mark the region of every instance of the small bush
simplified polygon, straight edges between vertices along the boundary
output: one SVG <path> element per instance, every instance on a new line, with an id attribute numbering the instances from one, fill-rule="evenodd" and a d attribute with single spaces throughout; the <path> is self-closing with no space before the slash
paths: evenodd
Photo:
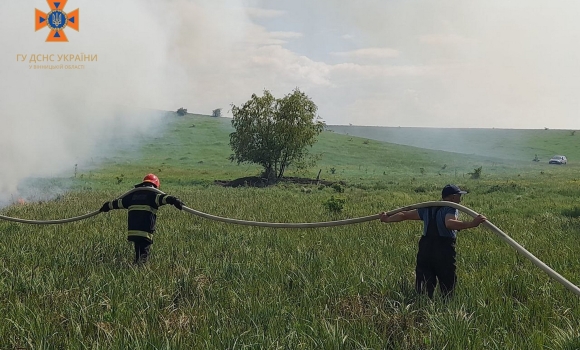
<path id="1" fill-rule="evenodd" d="M 343 210 L 346 199 L 339 197 L 330 196 L 332 197 L 324 202 L 323 201 L 323 206 L 328 210 L 333 213 L 338 213 L 342 211 Z"/>
<path id="2" fill-rule="evenodd" d="M 338 193 L 343 193 L 344 191 L 344 189 L 339 183 L 335 183 L 330 186 Z"/>
<path id="3" fill-rule="evenodd" d="M 580 216 L 580 207 L 576 206 L 572 207 L 574 208 L 564 209 L 561 211 L 562 215 L 567 217 L 574 218 L 579 218 Z"/>
<path id="4" fill-rule="evenodd" d="M 486 193 L 492 193 L 496 192 L 507 193 L 519 193 L 525 191 L 525 187 L 523 187 L 514 182 L 509 182 L 511 183 L 501 184 L 497 184 L 489 187 L 485 192 Z"/>
<path id="5" fill-rule="evenodd" d="M 473 179 L 479 179 L 481 176 L 482 171 L 482 167 L 481 166 L 479 167 L 474 169 L 474 171 L 470 173 L 468 173 L 471 177 Z"/>
<path id="6" fill-rule="evenodd" d="M 419 186 L 414 189 L 414 192 L 419 193 L 423 193 L 428 192 L 428 189 L 424 186 Z"/>

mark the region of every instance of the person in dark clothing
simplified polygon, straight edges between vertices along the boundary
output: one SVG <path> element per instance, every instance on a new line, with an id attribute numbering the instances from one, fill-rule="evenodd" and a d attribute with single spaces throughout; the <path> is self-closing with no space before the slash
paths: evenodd
<path id="1" fill-rule="evenodd" d="M 427 207 L 413 210 L 405 211 L 390 215 L 383 211 L 380 216 L 380 221 L 386 223 L 397 222 L 409 220 L 422 220 L 424 224 L 423 234 L 419 242 L 416 266 L 416 277 L 415 288 L 418 293 L 422 294 L 426 293 L 432 299 L 438 281 L 441 294 L 447 298 L 453 295 L 454 289 L 457 281 L 456 270 L 456 255 L 455 246 L 457 231 L 476 227 L 487 220 L 485 216 L 479 215 L 470 221 L 462 221 L 458 219 L 458 210 L 451 207 Z M 444 187 L 442 191 L 442 201 L 448 201 L 459 204 L 461 200 L 461 196 L 467 192 L 461 190 L 458 186 L 450 184 Z"/>
<path id="2" fill-rule="evenodd" d="M 177 197 L 164 194 L 160 194 L 154 191 L 145 189 L 148 187 L 153 187 L 157 189 L 160 187 L 160 182 L 157 176 L 153 174 L 147 174 L 140 184 L 135 185 L 135 188 L 143 188 L 129 193 L 123 197 L 104 203 L 100 210 L 102 212 L 107 212 L 113 209 L 128 209 L 128 241 L 134 242 L 135 253 L 135 257 L 134 261 L 136 264 L 145 263 L 148 259 L 150 252 L 150 247 L 153 242 L 153 236 L 156 226 L 156 213 L 158 208 L 166 204 L 173 205 L 181 211 L 183 204 Z"/>

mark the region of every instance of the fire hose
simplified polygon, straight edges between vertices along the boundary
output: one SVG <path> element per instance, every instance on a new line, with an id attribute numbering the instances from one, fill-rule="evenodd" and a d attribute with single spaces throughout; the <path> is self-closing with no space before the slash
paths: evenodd
<path id="1" fill-rule="evenodd" d="M 197 216 L 216 221 L 234 224 L 261 227 L 284 228 L 307 228 L 328 227 L 346 225 L 365 222 L 379 219 L 380 214 L 342 220 L 322 222 L 298 223 L 280 223 L 249 221 L 222 217 L 209 214 L 183 206 L 182 210 Z M 504 241 L 529 260 L 553 279 L 560 283 L 576 295 L 580 296 L 580 288 L 572 283 L 552 269 L 511 238 L 488 220 L 481 224 L 495 233 Z M 451 207 L 459 210 L 470 216 L 475 217 L 480 215 L 471 209 L 456 203 L 445 201 L 428 201 L 398 208 L 387 212 L 390 215 L 403 211 L 411 210 L 426 207 L 440 206 Z M 38 224 L 42 225 L 67 223 L 86 219 L 101 213 L 98 210 L 84 215 L 66 219 L 54 220 L 29 220 L 16 218 L 0 215 L 0 219 L 15 222 L 30 224 Z M 165 193 L 153 187 L 141 187 L 130 190 L 118 198 L 121 198 L 135 191 L 145 189 L 161 194 Z"/>

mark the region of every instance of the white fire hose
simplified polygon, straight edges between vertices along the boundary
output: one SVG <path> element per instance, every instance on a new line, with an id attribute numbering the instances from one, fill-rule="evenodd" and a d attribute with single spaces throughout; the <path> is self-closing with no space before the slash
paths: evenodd
<path id="1" fill-rule="evenodd" d="M 375 220 L 379 219 L 379 214 L 356 218 L 335 221 L 304 223 L 279 223 L 248 221 L 217 216 L 205 213 L 183 206 L 183 211 L 211 220 L 234 224 L 263 227 L 282 228 L 305 228 L 326 227 L 346 225 Z M 495 233 L 503 240 L 532 262 L 535 265 L 575 294 L 580 296 L 580 288 L 570 282 L 533 255 L 488 220 L 482 223 L 482 224 Z M 429 201 L 398 208 L 387 212 L 390 215 L 403 211 L 411 210 L 425 207 L 442 206 L 455 208 L 473 217 L 479 216 L 478 213 L 466 207 L 456 203 L 445 201 Z M 52 224 L 60 224 L 87 219 L 100 213 L 100 211 L 96 211 L 80 216 L 66 219 L 56 220 L 29 220 L 16 218 L 0 215 L 0 219 L 15 222 L 30 224 L 39 224 L 43 225 Z M 153 187 L 141 187 L 130 190 L 118 198 L 121 198 L 137 190 L 149 190 L 161 194 L 165 193 Z"/>

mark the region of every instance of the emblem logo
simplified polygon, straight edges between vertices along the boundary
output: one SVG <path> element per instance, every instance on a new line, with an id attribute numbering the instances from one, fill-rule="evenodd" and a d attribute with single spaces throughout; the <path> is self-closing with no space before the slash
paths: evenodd
<path id="1" fill-rule="evenodd" d="M 49 5 L 51 12 L 45 13 L 35 8 L 35 32 L 47 26 L 50 30 L 46 42 L 68 42 L 64 29 L 69 27 L 79 32 L 79 9 L 77 9 L 68 13 L 64 12 L 64 8 L 68 0 L 46 0 Z"/>

